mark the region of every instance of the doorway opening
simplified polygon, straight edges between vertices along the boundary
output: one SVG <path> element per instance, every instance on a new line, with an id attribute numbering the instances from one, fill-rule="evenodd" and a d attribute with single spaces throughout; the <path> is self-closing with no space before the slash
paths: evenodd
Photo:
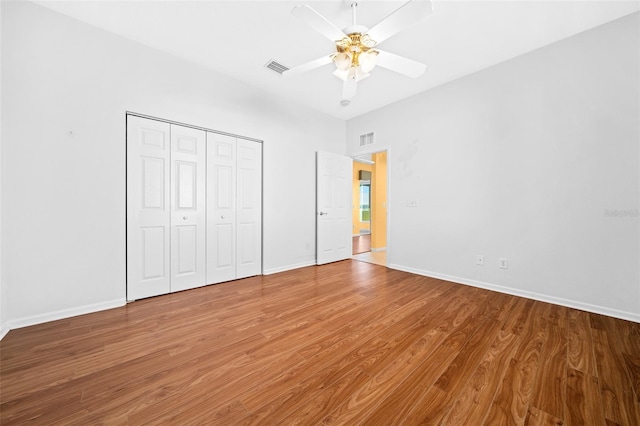
<path id="1" fill-rule="evenodd" d="M 386 266 L 387 214 L 387 151 L 353 157 L 353 181 L 352 244 L 352 259 Z"/>

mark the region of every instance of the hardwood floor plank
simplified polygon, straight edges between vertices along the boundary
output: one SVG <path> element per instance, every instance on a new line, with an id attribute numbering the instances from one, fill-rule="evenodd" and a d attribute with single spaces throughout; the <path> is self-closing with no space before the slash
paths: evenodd
<path id="1" fill-rule="evenodd" d="M 605 424 L 604 411 L 602 401 L 602 396 L 597 378 L 581 371 L 569 368 L 567 374 L 567 391 L 565 413 L 565 425 L 574 425 Z"/>
<path id="2" fill-rule="evenodd" d="M 516 348 L 517 336 L 509 332 L 500 331 L 498 335 L 464 388 L 456 397 L 451 409 L 442 422 L 446 424 L 482 424 L 491 409 L 492 403 L 504 376 L 505 372 L 503 367 L 512 356 Z"/>
<path id="3" fill-rule="evenodd" d="M 0 421 L 1 425 L 172 424 L 334 424 L 349 425 L 476 424 L 480 425 L 573 424 L 640 425 L 638 390 L 640 383 L 640 324 L 407 273 L 361 262 L 345 261 L 230 282 L 138 301 L 119 308 L 10 331 L 0 343 Z"/>
<path id="4" fill-rule="evenodd" d="M 477 329 L 470 335 L 468 340 L 464 342 L 462 349 L 458 355 L 436 381 L 434 385 L 443 391 L 450 393 L 454 390 L 458 389 L 471 375 L 483 358 L 485 353 L 489 348 L 498 333 L 499 329 L 495 320 L 488 318 L 479 323 Z M 490 333 L 479 332 L 479 330 L 490 330 Z"/>
<path id="5" fill-rule="evenodd" d="M 530 407 L 525 423 L 525 426 L 563 426 L 564 424 L 563 420 L 557 418 L 552 415 L 541 410 L 535 407 Z"/>
<path id="6" fill-rule="evenodd" d="M 640 331 L 636 324 L 626 321 L 614 320 L 610 318 L 604 318 L 603 323 L 605 327 L 607 337 L 609 342 L 615 342 L 615 346 L 611 346 L 613 356 L 618 368 L 625 370 L 628 381 L 631 385 L 634 391 L 636 401 L 640 402 Z"/>
<path id="7" fill-rule="evenodd" d="M 595 360 L 595 354 L 591 334 L 591 325 L 588 313 L 576 310 L 570 310 L 567 334 L 568 368 L 580 371 L 590 376 L 597 377 L 597 370 Z"/>
<path id="8" fill-rule="evenodd" d="M 411 376 L 420 365 L 440 344 L 447 335 L 431 328 L 408 348 L 399 354 L 394 351 L 389 353 L 388 360 L 381 360 L 377 369 L 370 371 L 371 379 L 363 386 L 356 390 L 350 395 L 329 415 L 322 419 L 324 424 L 352 424 L 357 423 L 358 419 L 371 414 L 376 407 L 385 399 L 387 395 L 396 393 L 399 385 L 397 378 Z"/>
<path id="9" fill-rule="evenodd" d="M 603 402 L 605 418 L 610 421 L 623 425 L 633 425 L 640 424 L 640 417 L 638 411 L 638 403 L 631 385 L 626 366 L 619 357 L 615 340 L 609 340 L 607 332 L 600 329 L 593 329 L 592 334 L 594 339 L 598 376 Z"/>
<path id="10" fill-rule="evenodd" d="M 213 416 L 203 416 L 203 422 L 209 422 L 210 424 L 231 425 L 242 425 L 244 419 L 248 416 L 249 412 L 240 401 L 236 400 L 218 410 Z"/>
<path id="11" fill-rule="evenodd" d="M 314 342 L 298 349 L 297 353 L 307 359 L 304 374 L 296 376 L 285 376 L 274 391 L 262 390 L 258 387 L 253 389 L 242 397 L 243 404 L 253 410 L 268 404 L 269 401 L 283 393 L 283 389 L 294 388 L 299 384 L 310 386 L 315 382 L 328 382 L 332 374 L 346 365 L 352 369 L 354 365 L 349 366 L 350 361 L 358 361 L 362 356 L 376 351 L 388 343 L 377 336 L 382 328 L 380 323 L 366 321 L 358 326 L 346 325 L 344 330 L 329 335 L 320 342 Z M 377 320 L 384 324 L 387 319 L 379 316 Z M 305 383 L 305 377 L 311 379 L 311 383 Z M 388 315 L 393 316 L 394 310 Z"/>
<path id="12" fill-rule="evenodd" d="M 521 325 L 514 329 L 519 333 L 520 340 L 513 357 L 509 363 L 507 370 L 486 419 L 487 424 L 523 425 L 527 416 L 528 410 L 534 387 L 540 355 L 545 340 L 547 323 L 545 319 L 548 306 L 542 303 L 530 301 L 524 305 L 530 308 L 521 314 L 519 320 Z"/>
<path id="13" fill-rule="evenodd" d="M 640 404 L 640 356 L 636 356 L 623 353 L 623 357 L 625 361 L 627 369 L 631 377 L 631 383 L 635 392 L 636 399 Z"/>
<path id="14" fill-rule="evenodd" d="M 189 375 L 187 380 L 175 389 L 175 396 L 180 402 L 179 406 L 154 403 L 134 412 L 129 415 L 129 421 L 134 424 L 141 424 L 147 422 L 177 424 L 184 424 L 188 422 L 201 422 L 227 405 L 234 399 L 238 399 L 245 390 L 256 383 L 267 382 L 305 361 L 298 355 L 294 353 L 284 358 L 274 357 L 268 360 L 244 358 L 228 364 L 224 367 L 212 371 L 206 369 L 196 374 Z"/>
<path id="15" fill-rule="evenodd" d="M 352 351 L 343 358 L 328 364 L 318 364 L 312 361 L 306 362 L 316 367 L 309 370 L 314 373 L 305 372 L 299 383 L 276 395 L 272 395 L 266 404 L 252 410 L 253 414 L 252 419 L 259 424 L 274 424 L 292 414 L 320 392 L 334 383 L 342 379 L 350 372 L 356 368 L 366 373 L 366 369 L 370 365 L 387 350 L 388 343 L 382 339 L 374 338 Z M 243 400 L 246 406 L 251 407 L 247 404 L 255 405 L 257 399 L 254 394 L 254 400 Z"/>
<path id="16" fill-rule="evenodd" d="M 458 355 L 463 346 L 476 330 L 476 318 L 469 314 L 464 322 L 452 330 L 431 355 L 428 362 L 424 361 L 408 376 L 401 382 L 393 393 L 386 397 L 370 415 L 365 418 L 365 423 L 373 424 L 416 423 L 433 404 L 441 400 L 435 397 L 431 394 L 427 395 L 429 390 L 434 389 L 431 393 L 442 394 L 448 397 L 447 393 L 433 387 L 435 382 L 449 366 Z M 415 414 L 415 410 L 423 410 Z M 441 413 L 437 411 L 433 415 L 437 415 Z"/>
<path id="17" fill-rule="evenodd" d="M 284 423 L 292 425 L 303 425 L 316 424 L 325 417 L 327 413 L 331 413 L 346 399 L 352 394 L 363 387 L 370 379 L 366 373 L 364 368 L 356 367 L 348 372 L 330 385 L 320 391 L 309 398 L 307 403 L 292 413 L 279 414 L 279 420 Z"/>
<path id="18" fill-rule="evenodd" d="M 514 301 L 512 306 L 507 310 L 507 314 L 502 325 L 501 329 L 516 335 L 522 334 L 524 330 L 534 302 L 533 300 L 512 296 Z"/>
<path id="19" fill-rule="evenodd" d="M 544 412 L 558 419 L 564 419 L 564 408 L 566 404 L 567 345 L 566 335 L 563 329 L 555 325 L 558 322 L 552 321 L 546 332 L 546 337 L 540 357 L 535 384 L 534 390 L 531 401 L 531 405 Z"/>

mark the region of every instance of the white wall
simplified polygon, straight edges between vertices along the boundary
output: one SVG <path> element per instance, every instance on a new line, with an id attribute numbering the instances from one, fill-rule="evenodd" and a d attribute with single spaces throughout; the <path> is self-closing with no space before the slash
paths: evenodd
<path id="1" fill-rule="evenodd" d="M 315 150 L 345 153 L 345 123 L 290 103 L 216 73 L 124 39 L 30 3 L 2 2 L 2 92 L 3 149 L 2 216 L 4 249 L 2 253 L 3 299 L 9 299 L 3 313 L 11 328 L 121 304 L 125 301 L 125 111 L 132 111 L 264 140 L 264 268 L 268 272 L 315 262 Z"/>
<path id="2" fill-rule="evenodd" d="M 640 321 L 639 178 L 640 114 L 639 13 L 621 19 L 352 120 L 347 123 L 347 151 L 358 154 L 358 135 L 375 130 L 378 147 L 389 147 L 390 217 L 389 263 L 393 267 Z M 498 258 L 508 258 L 508 269 L 498 269 Z M 485 255 L 485 266 L 474 265 L 477 254 Z M 419 200 L 418 208 L 406 207 L 409 200 Z M 625 217 L 607 216 L 607 211 L 616 211 Z"/>
<path id="3" fill-rule="evenodd" d="M 6 310 L 4 307 L 5 299 L 2 295 L 5 293 L 4 286 L 5 281 L 3 278 L 2 257 L 4 241 L 2 237 L 3 220 L 2 219 L 2 195 L 3 191 L 2 186 L 3 181 L 2 176 L 4 172 L 4 165 L 2 161 L 3 142 L 3 134 L 2 105 L 3 101 L 2 90 L 2 31 L 0 31 L 0 339 L 2 339 L 9 330 L 5 326 L 6 322 L 4 317 Z M 2 22 L 2 8 L 0 4 L 0 22 Z"/>

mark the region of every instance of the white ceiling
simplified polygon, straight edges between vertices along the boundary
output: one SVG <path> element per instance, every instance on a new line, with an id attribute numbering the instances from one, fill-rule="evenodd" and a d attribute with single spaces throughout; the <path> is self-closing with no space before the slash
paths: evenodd
<path id="1" fill-rule="evenodd" d="M 297 77 L 285 78 L 264 67 L 271 58 L 291 67 L 333 52 L 333 43 L 293 17 L 290 12 L 295 5 L 308 4 L 342 29 L 351 22 L 350 0 L 248 1 L 45 1 L 36 3 L 141 43 L 197 63 L 262 89 L 342 119 L 354 117 L 618 18 L 640 9 L 640 1 L 521 1 L 445 0 L 433 2 L 433 13 L 423 20 L 381 44 L 382 49 L 428 64 L 427 72 L 416 80 L 379 68 L 374 69 L 370 77 L 359 83 L 358 93 L 348 107 L 340 106 L 342 81 L 332 75 L 332 64 Z M 403 4 L 404 0 L 388 1 L 358 0 L 358 23 L 371 27 Z"/>

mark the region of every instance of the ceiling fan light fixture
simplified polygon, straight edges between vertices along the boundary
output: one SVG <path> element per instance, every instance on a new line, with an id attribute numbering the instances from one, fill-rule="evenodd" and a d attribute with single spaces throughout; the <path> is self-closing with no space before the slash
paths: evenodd
<path id="1" fill-rule="evenodd" d="M 379 52 L 374 50 L 369 50 L 359 55 L 359 61 L 360 67 L 364 73 L 369 73 L 375 67 L 376 63 L 377 56 Z"/>
<path id="2" fill-rule="evenodd" d="M 352 58 L 348 53 L 344 52 L 335 55 L 333 59 L 336 66 L 337 70 L 343 71 L 347 71 L 351 66 L 352 62 Z"/>
<path id="3" fill-rule="evenodd" d="M 374 47 L 377 43 L 377 42 L 370 37 L 365 31 L 363 35 L 361 36 L 360 41 L 365 47 L 370 48 Z"/>
<path id="4" fill-rule="evenodd" d="M 351 67 L 346 70 L 342 70 L 336 69 L 333 73 L 335 76 L 344 81 L 348 79 L 351 79 L 356 81 L 360 81 L 366 78 L 371 74 L 365 72 L 359 67 Z"/>

